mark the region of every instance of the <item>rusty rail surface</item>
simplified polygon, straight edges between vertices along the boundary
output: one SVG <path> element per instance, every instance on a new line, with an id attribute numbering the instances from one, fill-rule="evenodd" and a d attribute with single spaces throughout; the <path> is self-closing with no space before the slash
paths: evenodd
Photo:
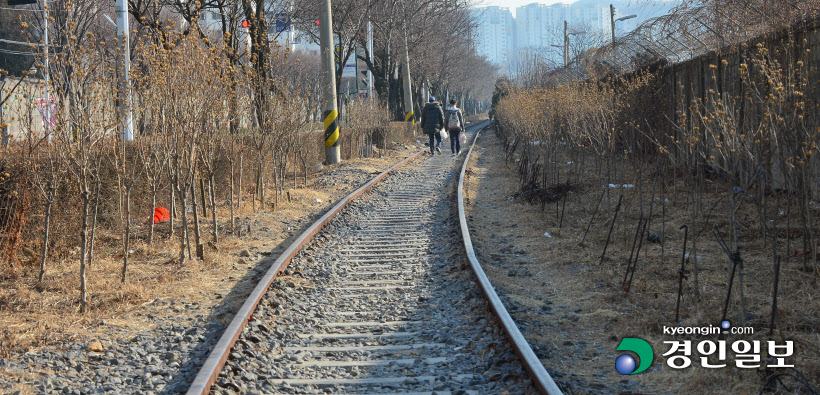
<path id="1" fill-rule="evenodd" d="M 481 132 L 480 129 L 476 134 L 464 160 L 459 179 L 457 195 L 460 226 L 466 253 L 471 266 L 477 278 L 481 288 L 493 311 L 498 318 L 521 361 L 537 389 L 544 394 L 554 395 L 562 393 L 533 351 L 529 344 L 520 331 L 497 294 L 490 281 L 483 270 L 475 254 L 470 235 L 465 214 L 463 186 L 465 173 L 472 151 Z"/>
<path id="2" fill-rule="evenodd" d="M 192 383 L 187 392 L 188 395 L 207 394 L 218 377 L 227 360 L 228 356 L 236 341 L 278 273 L 286 269 L 292 258 L 323 229 L 326 224 L 333 218 L 349 203 L 364 193 L 390 173 L 403 166 L 427 151 L 424 149 L 410 156 L 386 170 L 344 198 L 300 235 L 279 257 L 271 266 L 241 307 L 211 352 Z"/>

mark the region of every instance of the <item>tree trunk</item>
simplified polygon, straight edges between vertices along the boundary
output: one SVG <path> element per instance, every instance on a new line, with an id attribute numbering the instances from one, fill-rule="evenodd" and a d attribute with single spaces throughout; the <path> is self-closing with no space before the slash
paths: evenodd
<path id="1" fill-rule="evenodd" d="M 204 249 L 201 240 L 201 236 L 199 223 L 198 206 L 196 197 L 196 193 L 195 182 L 190 183 L 192 196 L 191 195 L 192 206 L 192 210 L 194 218 L 195 243 L 196 247 L 196 255 L 198 259 L 203 260 L 204 258 Z"/>
<path id="2" fill-rule="evenodd" d="M 156 208 L 156 199 L 157 189 L 154 185 L 151 188 L 151 211 L 149 223 L 149 246 L 152 246 L 153 242 L 155 224 L 154 223 L 153 212 Z"/>
<path id="3" fill-rule="evenodd" d="M 301 160 L 304 172 L 304 186 L 307 187 L 308 183 L 308 169 L 306 161 L 303 156 L 302 158 L 301 156 Z"/>
<path id="4" fill-rule="evenodd" d="M 237 188 L 237 208 L 241 210 L 242 192 L 243 160 L 243 156 L 240 152 L 239 161 L 239 170 Z M 233 218 L 232 221 L 233 223 Z"/>
<path id="5" fill-rule="evenodd" d="M 215 246 L 219 242 L 217 217 L 216 210 L 215 184 L 214 179 L 214 175 L 212 172 L 209 176 L 210 201 L 212 217 L 213 229 L 213 242 Z"/>
<path id="6" fill-rule="evenodd" d="M 94 254 L 95 238 L 97 222 L 98 215 L 99 201 L 100 184 L 101 180 L 98 175 L 97 180 L 95 187 L 94 210 L 92 225 L 91 230 L 90 247 L 88 253 L 88 260 L 87 264 L 89 269 L 90 269 L 93 263 Z"/>
<path id="7" fill-rule="evenodd" d="M 45 222 L 44 237 L 42 255 L 41 260 L 40 271 L 38 281 L 42 283 L 44 277 L 46 265 L 48 254 L 48 249 L 50 226 L 50 220 L 52 212 L 53 202 L 53 197 L 47 201 L 46 205 Z"/>
<path id="8" fill-rule="evenodd" d="M 130 203 L 131 189 L 133 182 L 132 180 L 125 185 L 126 191 L 125 203 L 126 219 L 123 264 L 121 276 L 121 282 L 124 283 L 126 282 L 127 274 L 129 251 L 130 246 L 131 216 L 131 207 Z"/>
<path id="9" fill-rule="evenodd" d="M 208 212 L 207 214 L 206 194 L 206 190 L 205 186 L 204 181 L 201 177 L 199 181 L 200 189 L 200 194 L 202 203 L 201 207 L 202 209 L 202 213 L 203 217 L 207 218 Z"/>
<path id="10" fill-rule="evenodd" d="M 235 232 L 235 222 L 234 203 L 233 198 L 234 200 L 234 181 L 235 183 L 234 174 L 234 161 L 230 159 L 230 177 L 229 184 L 230 182 L 229 198 L 230 220 L 230 229 L 232 234 L 236 233 Z"/>
<path id="11" fill-rule="evenodd" d="M 84 313 L 88 308 L 86 271 L 87 267 L 88 231 L 88 216 L 90 201 L 89 192 L 87 186 L 83 186 L 81 194 L 83 204 L 82 215 L 82 223 L 80 233 L 81 242 L 80 261 L 80 280 L 81 302 L 80 311 Z"/>
<path id="12" fill-rule="evenodd" d="M 170 193 L 170 205 L 169 209 L 170 213 L 169 226 L 169 239 L 173 239 L 174 235 L 175 225 L 176 207 L 175 202 L 175 197 L 174 186 L 169 187 Z M 183 205 L 183 211 L 184 209 L 184 203 Z"/>
<path id="13" fill-rule="evenodd" d="M 180 203 L 182 207 L 182 222 L 183 234 L 181 235 L 180 256 L 180 264 L 183 264 L 185 261 L 185 251 L 187 245 L 188 259 L 192 259 L 191 249 L 190 242 L 190 236 L 187 224 L 187 206 L 186 199 L 183 193 L 178 189 L 178 193 L 180 197 Z"/>

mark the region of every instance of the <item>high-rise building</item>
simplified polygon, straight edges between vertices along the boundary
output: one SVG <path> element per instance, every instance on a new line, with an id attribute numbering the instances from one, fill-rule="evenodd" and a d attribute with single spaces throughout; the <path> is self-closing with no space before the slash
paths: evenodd
<path id="1" fill-rule="evenodd" d="M 569 6 L 564 4 L 547 5 L 532 3 L 516 9 L 516 47 L 513 52 L 518 56 L 523 52 L 537 53 L 549 60 L 555 61 L 561 58 L 561 50 L 551 45 L 563 45 L 563 21 L 568 18 Z"/>
<path id="2" fill-rule="evenodd" d="M 509 8 L 492 6 L 476 9 L 473 14 L 473 19 L 477 29 L 472 33 L 477 53 L 485 57 L 492 63 L 501 66 L 503 72 L 508 72 L 512 71 L 508 67 L 511 55 L 515 45 L 514 38 L 514 34 L 515 28 L 512 15 Z"/>

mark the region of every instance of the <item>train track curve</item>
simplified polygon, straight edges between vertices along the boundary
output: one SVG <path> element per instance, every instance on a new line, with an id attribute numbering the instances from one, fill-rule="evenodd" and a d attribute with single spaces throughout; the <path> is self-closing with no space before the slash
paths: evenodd
<path id="1" fill-rule="evenodd" d="M 424 151 L 399 163 L 346 198 L 307 230 L 274 264 L 235 317 L 192 384 L 188 393 L 383 393 L 430 394 L 555 393 L 559 391 L 519 333 L 493 291 L 488 293 L 483 272 L 467 273 L 475 268 L 471 243 L 465 258 L 463 207 L 458 211 L 454 178 L 462 157 L 453 157 L 448 153 L 431 157 Z M 470 127 L 476 132 L 483 124 Z"/>

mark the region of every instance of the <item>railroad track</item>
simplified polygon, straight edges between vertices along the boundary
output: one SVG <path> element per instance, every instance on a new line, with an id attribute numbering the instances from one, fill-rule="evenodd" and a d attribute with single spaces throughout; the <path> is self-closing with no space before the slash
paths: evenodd
<path id="1" fill-rule="evenodd" d="M 463 157 L 452 158 L 448 153 L 431 157 L 424 153 L 421 159 L 408 158 L 407 164 L 376 185 L 384 173 L 361 190 L 332 210 L 280 257 L 232 322 L 192 385 L 188 393 L 405 393 L 470 394 L 559 392 L 557 388 L 545 387 L 538 373 L 550 380 L 537 359 L 526 360 L 528 347 L 513 335 L 494 301 L 480 278 L 470 274 L 471 262 L 465 257 L 459 220 L 453 200 L 455 170 Z M 473 260 L 471 243 L 467 251 Z M 282 277 L 273 282 L 277 271 Z M 364 189 L 374 186 L 365 196 Z"/>

